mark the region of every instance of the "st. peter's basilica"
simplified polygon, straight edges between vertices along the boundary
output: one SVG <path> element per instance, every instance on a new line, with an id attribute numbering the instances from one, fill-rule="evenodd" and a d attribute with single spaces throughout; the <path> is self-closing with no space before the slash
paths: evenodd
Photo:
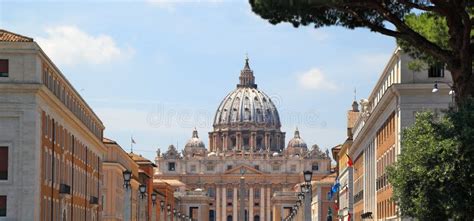
<path id="1" fill-rule="evenodd" d="M 322 152 L 315 144 L 310 150 L 296 128 L 285 148 L 285 132 L 281 132 L 281 123 L 277 108 L 268 95 L 258 88 L 247 58 L 244 67 L 240 73 L 239 82 L 235 90 L 226 95 L 218 107 L 213 122 L 213 129 L 209 134 L 209 145 L 207 149 L 196 129 L 192 132 L 192 136 L 186 144 L 183 151 L 179 152 L 175 146 L 170 145 L 165 153 L 158 151 L 155 161 L 157 167 L 155 171 L 155 184 L 164 183 L 171 184 L 177 191 L 173 194 L 180 199 L 181 209 L 203 221 L 225 220 L 230 221 L 244 221 L 237 218 L 241 212 L 245 212 L 245 220 L 252 221 L 260 221 L 281 220 L 281 216 L 288 213 L 296 200 L 299 184 L 303 182 L 303 171 L 308 170 L 313 171 L 313 180 L 318 181 L 330 174 L 331 166 L 331 161 L 327 153 Z"/>

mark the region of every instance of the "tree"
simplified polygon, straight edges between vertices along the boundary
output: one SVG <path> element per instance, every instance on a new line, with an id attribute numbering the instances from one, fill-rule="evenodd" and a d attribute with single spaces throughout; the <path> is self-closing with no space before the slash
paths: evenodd
<path id="1" fill-rule="evenodd" d="M 442 117 L 437 117 L 431 112 L 425 112 L 417 114 L 415 124 L 404 130 L 402 134 L 402 147 L 396 163 L 388 169 L 389 181 L 393 187 L 393 197 L 399 206 L 402 215 L 416 218 L 420 220 L 446 220 L 451 217 L 457 220 L 468 220 L 472 219 L 471 211 L 474 211 L 474 127 L 474 101 L 469 99 L 461 105 L 457 111 L 451 110 Z"/>
<path id="2" fill-rule="evenodd" d="M 336 25 L 352 29 L 359 27 L 366 27 L 372 31 L 396 38 L 402 49 L 417 58 L 423 59 L 429 63 L 440 62 L 446 64 L 446 68 L 451 72 L 456 92 L 456 103 L 474 96 L 473 54 L 474 48 L 473 32 L 474 18 L 474 9 L 472 0 L 343 0 L 249 0 L 253 11 L 273 24 L 284 22 L 292 23 L 296 27 L 303 25 L 313 25 L 317 27 Z"/>

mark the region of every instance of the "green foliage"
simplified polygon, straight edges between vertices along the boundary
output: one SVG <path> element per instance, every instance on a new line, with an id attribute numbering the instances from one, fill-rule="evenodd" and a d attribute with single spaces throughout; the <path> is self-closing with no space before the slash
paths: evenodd
<path id="1" fill-rule="evenodd" d="M 428 65 L 423 61 L 418 59 L 414 59 L 408 63 L 408 69 L 414 71 L 419 72 L 428 68 Z"/>
<path id="2" fill-rule="evenodd" d="M 431 112 L 417 113 L 415 124 L 404 130 L 402 134 L 402 147 L 401 152 L 396 163 L 388 169 L 390 182 L 394 189 L 394 198 L 397 202 L 403 216 L 408 216 L 423 220 L 446 220 L 451 217 L 457 220 L 467 220 L 472 218 L 470 213 L 474 210 L 474 110 L 474 100 L 470 99 L 460 105 L 458 110 L 451 110 L 441 117 L 437 117 Z"/>
<path id="3" fill-rule="evenodd" d="M 249 0 L 253 11 L 264 19 L 268 20 L 271 24 L 290 23 L 297 27 L 301 25 L 313 25 L 317 28 L 325 26 L 341 26 L 350 29 L 364 27 L 387 36 L 394 37 L 403 50 L 415 58 L 423 61 L 428 64 L 443 63 L 450 72 L 456 92 L 455 99 L 457 103 L 474 96 L 474 77 L 472 77 L 474 62 L 473 56 L 474 52 L 474 29 L 474 1 L 441 1 L 419 0 Z"/>
<path id="4" fill-rule="evenodd" d="M 428 12 L 424 13 L 410 13 L 405 15 L 404 20 L 407 25 L 412 29 L 431 42 L 434 43 L 443 49 L 449 50 L 449 46 L 448 43 L 449 39 L 448 26 L 445 18 L 433 13 Z M 420 59 L 429 64 L 434 64 L 439 61 L 430 55 L 425 53 L 421 50 L 420 50 L 419 46 L 413 45 L 402 39 L 397 39 L 397 43 L 404 51 L 408 53 L 415 58 Z"/>
<path id="5" fill-rule="evenodd" d="M 363 7 L 351 7 L 350 11 L 345 9 L 350 1 L 340 0 L 249 0 L 252 6 L 252 10 L 263 18 L 268 20 L 271 24 L 277 24 L 283 22 L 291 23 L 294 27 L 312 25 L 316 28 L 326 26 L 336 25 L 345 27 L 351 29 L 358 27 L 366 27 L 363 21 L 355 17 L 353 13 L 355 13 L 365 21 L 369 21 L 373 24 L 381 27 L 385 27 L 384 21 L 386 20 L 382 14 L 374 10 L 368 10 Z M 401 18 L 410 11 L 410 8 L 393 2 L 388 2 L 386 5 L 395 15 Z M 362 6 L 366 3 L 360 3 Z"/>

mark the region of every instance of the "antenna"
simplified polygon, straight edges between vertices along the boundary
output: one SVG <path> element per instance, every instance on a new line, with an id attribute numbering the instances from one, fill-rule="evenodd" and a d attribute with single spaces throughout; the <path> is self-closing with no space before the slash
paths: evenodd
<path id="1" fill-rule="evenodd" d="M 356 101 L 357 97 L 357 91 L 355 86 L 354 88 L 354 101 Z"/>

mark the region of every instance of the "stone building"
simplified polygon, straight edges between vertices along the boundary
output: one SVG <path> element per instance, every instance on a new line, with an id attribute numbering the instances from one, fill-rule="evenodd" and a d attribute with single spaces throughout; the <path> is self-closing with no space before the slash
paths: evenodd
<path id="1" fill-rule="evenodd" d="M 32 221 L 37 220 L 99 220 L 101 209 L 102 162 L 106 149 L 102 142 L 104 126 L 101 121 L 61 72 L 33 39 L 0 29 L 0 145 L 2 164 L 0 180 L 0 214 L 0 220 Z"/>
<path id="2" fill-rule="evenodd" d="M 296 195 L 293 189 L 303 182 L 303 171 L 308 170 L 313 171 L 313 180 L 318 180 L 330 173 L 331 161 L 327 153 L 322 152 L 316 144 L 313 149 L 309 149 L 297 129 L 285 148 L 285 133 L 281 131 L 281 124 L 278 111 L 270 97 L 257 87 L 252 69 L 247 58 L 244 67 L 240 74 L 240 81 L 235 90 L 229 93 L 219 105 L 214 118 L 213 130 L 209 134 L 209 148 L 206 147 L 195 129 L 181 154 L 172 144 L 165 153 L 158 152 L 155 160 L 157 167 L 155 171 L 155 179 L 164 180 L 179 180 L 183 185 L 177 184 L 175 188 L 180 199 L 180 209 L 195 220 L 204 221 L 268 221 L 272 220 L 277 221 L 283 219 L 282 214 L 296 203 Z"/>
<path id="3" fill-rule="evenodd" d="M 451 75 L 442 65 L 435 65 L 419 72 L 410 70 L 408 65 L 412 58 L 397 48 L 389 60 L 368 98 L 360 101 L 360 112 L 348 116 L 350 132 L 342 148 L 333 152 L 337 154 L 339 159 L 338 163 L 339 173 L 341 177 L 343 173 L 352 174 L 347 179 L 348 187 L 351 187 L 345 196 L 347 189 L 341 188 L 339 194 L 340 209 L 338 213 L 340 220 L 347 220 L 350 213 L 353 220 L 403 220 L 397 210 L 397 206 L 392 199 L 392 187 L 388 181 L 386 168 L 397 160 L 397 156 L 402 151 L 401 144 L 401 133 L 403 129 L 414 123 L 416 113 L 421 111 L 430 110 L 439 113 L 453 103 L 453 94 L 449 85 L 452 84 Z M 354 163 L 353 167 L 349 168 L 345 166 L 347 161 L 344 157 L 345 152 L 351 157 Z M 344 204 L 345 199 L 351 199 Z M 344 186 L 341 180 L 341 187 Z"/>

